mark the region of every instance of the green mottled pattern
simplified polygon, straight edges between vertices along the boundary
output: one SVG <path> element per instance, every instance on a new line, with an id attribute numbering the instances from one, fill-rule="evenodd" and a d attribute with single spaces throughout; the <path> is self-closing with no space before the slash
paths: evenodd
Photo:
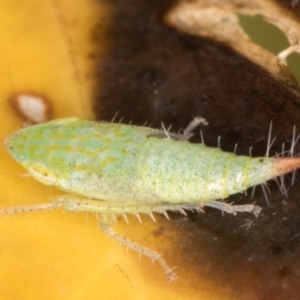
<path id="1" fill-rule="evenodd" d="M 139 201 L 156 202 L 160 201 L 175 202 L 196 202 L 224 198 L 231 194 L 242 191 L 248 187 L 265 181 L 272 177 L 271 170 L 272 159 L 264 158 L 255 159 L 224 152 L 217 148 L 210 148 L 200 144 L 192 144 L 186 141 L 179 141 L 167 138 L 163 131 L 150 128 L 137 126 L 102 122 L 83 121 L 76 118 L 54 120 L 44 124 L 32 126 L 18 131 L 7 138 L 5 142 L 7 148 L 12 157 L 17 161 L 37 179 L 44 183 L 44 178 L 51 176 L 54 180 L 53 185 L 60 189 L 95 199 L 130 202 Z M 38 177 L 29 170 L 33 169 L 39 173 Z"/>
<path id="2" fill-rule="evenodd" d="M 35 164 L 43 164 L 56 178 L 55 186 L 60 189 L 97 199 L 121 201 L 141 201 L 154 196 L 151 192 L 139 186 L 135 168 L 136 150 L 142 140 L 149 135 L 159 133 L 161 131 L 150 128 L 103 122 L 84 121 L 74 118 L 69 119 L 59 119 L 44 124 L 32 126 L 18 131 L 6 139 L 6 146 L 11 155 L 27 170 Z"/>
<path id="3" fill-rule="evenodd" d="M 162 200 L 176 202 L 188 202 L 207 201 L 217 199 L 225 198 L 232 194 L 243 191 L 251 186 L 262 183 L 269 179 L 273 178 L 273 173 L 272 168 L 274 159 L 270 158 L 253 158 L 245 156 L 238 156 L 232 153 L 228 153 L 216 148 L 208 147 L 202 144 L 192 144 L 186 141 L 179 141 L 153 138 L 146 140 L 137 157 L 137 169 L 140 177 L 148 188 L 154 191 Z"/>

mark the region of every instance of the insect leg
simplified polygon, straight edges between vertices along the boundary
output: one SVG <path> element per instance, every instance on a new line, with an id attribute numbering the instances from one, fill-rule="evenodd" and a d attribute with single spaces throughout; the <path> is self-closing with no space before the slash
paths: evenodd
<path id="1" fill-rule="evenodd" d="M 17 206 L 13 206 L 5 208 L 0 208 L 0 215 L 12 214 L 19 213 L 31 212 L 36 211 L 53 210 L 62 206 L 64 204 L 61 202 L 57 201 L 53 201 L 53 202 L 37 204 L 29 205 Z"/>
<path id="2" fill-rule="evenodd" d="M 95 200 L 76 198 L 67 196 L 59 197 L 59 202 L 63 202 L 64 208 L 68 211 L 89 211 L 102 213 L 106 213 L 125 214 L 123 213 L 136 214 L 141 213 L 150 214 L 154 212 L 157 213 L 163 213 L 168 210 L 170 211 L 183 212 L 183 210 L 194 210 L 201 211 L 204 206 L 208 206 L 222 210 L 228 213 L 235 214 L 238 212 L 247 212 L 252 213 L 257 217 L 261 209 L 260 207 L 252 204 L 244 205 L 233 205 L 226 203 L 218 201 L 201 202 L 189 203 L 169 203 L 165 202 L 133 203 L 112 202 Z"/>
<path id="3" fill-rule="evenodd" d="M 178 278 L 176 274 L 167 264 L 163 258 L 161 254 L 146 247 L 140 245 L 121 235 L 117 233 L 110 227 L 105 223 L 100 222 L 100 227 L 106 235 L 116 240 L 123 245 L 139 253 L 148 257 L 154 261 L 157 261 L 165 272 L 167 277 L 167 279 L 169 282 L 174 280 Z"/>
<path id="4" fill-rule="evenodd" d="M 193 210 L 202 211 L 203 203 L 180 203 L 156 202 L 143 203 L 137 202 L 130 203 L 118 202 L 112 202 L 72 197 L 67 195 L 59 197 L 58 202 L 63 202 L 64 209 L 67 211 L 87 211 L 99 213 L 112 214 L 129 214 L 138 215 L 139 213 L 148 214 L 152 219 L 153 217 L 152 213 L 160 213 L 166 215 L 166 211 L 170 211 L 179 212 L 185 214 L 184 210 L 192 211 Z"/>
<path id="5" fill-rule="evenodd" d="M 207 206 L 219 209 L 228 213 L 234 214 L 234 215 L 238 212 L 251 212 L 257 217 L 259 214 L 261 210 L 262 209 L 258 206 L 252 204 L 242 205 L 232 205 L 228 203 L 217 201 L 209 201 L 204 204 L 204 206 Z"/>
<path id="6" fill-rule="evenodd" d="M 194 210 L 201 211 L 204 206 L 212 207 L 235 215 L 238 212 L 247 212 L 252 213 L 257 217 L 261 210 L 260 207 L 252 204 L 244 205 L 233 205 L 219 201 L 215 201 L 191 203 L 180 203 L 176 204 L 164 202 L 152 203 L 129 203 L 111 202 L 74 197 L 67 195 L 69 196 L 61 196 L 56 198 L 51 202 L 31 205 L 15 206 L 4 208 L 0 208 L 0 215 L 30 212 L 36 211 L 53 210 L 63 206 L 68 211 L 88 211 L 101 213 L 122 214 L 137 214 L 141 213 L 150 214 L 154 212 L 159 213 L 164 213 L 168 210 L 183 213 L 183 210 Z"/>
<path id="7" fill-rule="evenodd" d="M 207 125 L 208 123 L 204 117 L 198 116 L 199 117 L 195 117 L 189 124 L 183 132 L 183 135 L 185 140 L 189 140 L 193 135 L 192 131 L 198 126 L 201 124 Z"/>
<path id="8" fill-rule="evenodd" d="M 69 211 L 90 211 L 98 213 L 122 214 L 131 213 L 133 214 L 144 213 L 152 214 L 152 212 L 159 212 L 163 213 L 171 208 L 174 210 L 182 209 L 182 204 L 178 205 L 173 205 L 166 203 L 148 203 L 144 204 L 138 203 L 124 203 L 95 200 L 78 198 L 67 195 L 59 198 L 59 202 L 63 202 L 64 208 Z M 158 262 L 165 272 L 169 281 L 175 280 L 177 277 L 171 268 L 166 263 L 161 254 L 148 248 L 138 244 L 123 236 L 117 233 L 110 227 L 107 224 L 104 219 L 104 222 L 100 222 L 100 227 L 106 235 L 116 240 L 125 246 Z"/>

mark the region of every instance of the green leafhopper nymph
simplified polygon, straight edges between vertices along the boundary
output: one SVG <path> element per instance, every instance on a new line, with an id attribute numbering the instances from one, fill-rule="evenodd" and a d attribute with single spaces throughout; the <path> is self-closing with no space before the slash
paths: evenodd
<path id="1" fill-rule="evenodd" d="M 188 141 L 192 130 L 200 123 L 206 121 L 202 118 L 194 119 L 182 135 L 151 128 L 116 123 L 85 121 L 75 118 L 65 118 L 21 129 L 5 139 L 5 146 L 12 157 L 26 169 L 30 175 L 43 184 L 50 185 L 66 192 L 65 196 L 58 197 L 51 203 L 6 208 L 2 210 L 2 214 L 51 209 L 62 206 L 68 211 L 89 211 L 103 214 L 100 226 L 104 232 L 126 246 L 158 261 L 166 273 L 168 280 L 174 280 L 176 275 L 160 254 L 129 240 L 113 231 L 107 224 L 105 214 L 122 214 L 126 218 L 127 213 L 136 215 L 140 219 L 139 213 L 149 214 L 152 218 L 154 212 L 166 214 L 168 210 L 183 212 L 187 210 L 200 210 L 205 206 L 211 206 L 233 214 L 240 212 L 251 212 L 258 216 L 261 208 L 253 204 L 243 205 L 231 205 L 221 201 L 230 195 L 241 192 L 252 186 L 260 184 L 296 169 L 300 167 L 300 159 L 295 157 L 262 157 L 254 158 L 225 152 L 218 148 L 208 147 L 203 144 L 193 144 Z"/>

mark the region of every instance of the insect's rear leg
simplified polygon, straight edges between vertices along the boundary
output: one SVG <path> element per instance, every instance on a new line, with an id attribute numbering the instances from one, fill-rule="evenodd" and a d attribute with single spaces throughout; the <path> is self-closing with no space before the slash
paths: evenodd
<path id="1" fill-rule="evenodd" d="M 148 248 L 138 244 L 138 243 L 134 242 L 127 238 L 121 235 L 116 232 L 104 222 L 100 222 L 100 227 L 106 235 L 116 240 L 123 245 L 139 253 L 148 257 L 154 261 L 157 261 L 165 272 L 167 277 L 167 280 L 170 281 L 177 279 L 177 275 L 176 274 L 167 264 L 163 258 L 161 254 Z"/>
<path id="2" fill-rule="evenodd" d="M 238 212 L 247 212 L 252 213 L 257 217 L 262 208 L 253 204 L 243 205 L 233 205 L 219 201 L 209 201 L 189 203 L 171 203 L 165 202 L 133 203 L 112 202 L 78 198 L 68 196 L 64 196 L 59 198 L 58 202 L 63 202 L 64 208 L 68 211 L 88 211 L 101 213 L 118 214 L 137 214 L 142 213 L 151 215 L 153 212 L 165 214 L 166 216 L 166 211 L 173 211 L 180 212 L 184 214 L 184 210 L 193 210 L 202 211 L 203 206 L 207 206 L 222 210 L 228 213 L 235 214 Z"/>
<path id="3" fill-rule="evenodd" d="M 258 206 L 252 204 L 240 205 L 234 205 L 227 203 L 219 201 L 209 201 L 204 204 L 204 206 L 212 207 L 235 215 L 238 212 L 248 212 L 252 213 L 257 217 L 259 214 L 261 210 L 262 209 Z"/>
<path id="4" fill-rule="evenodd" d="M 67 195 L 67 196 L 60 197 L 59 201 L 63 202 L 64 208 L 69 211 L 89 211 L 98 213 L 117 214 L 124 214 L 128 213 L 132 214 L 145 213 L 152 214 L 152 212 L 158 212 L 163 213 L 167 210 L 172 209 L 181 209 L 183 205 L 173 205 L 166 203 L 128 203 L 112 202 L 96 200 L 78 198 Z M 100 227 L 103 231 L 103 232 L 123 245 L 158 262 L 166 274 L 168 281 L 175 280 L 177 277 L 175 273 L 166 263 L 161 254 L 137 243 L 115 232 L 112 228 L 108 226 L 104 218 L 104 222 L 100 222 Z"/>

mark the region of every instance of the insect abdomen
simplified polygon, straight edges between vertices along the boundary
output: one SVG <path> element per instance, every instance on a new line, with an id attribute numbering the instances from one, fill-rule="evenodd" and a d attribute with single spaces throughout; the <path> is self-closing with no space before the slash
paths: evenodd
<path id="1" fill-rule="evenodd" d="M 225 198 L 232 194 L 242 191 L 252 186 L 263 182 L 274 177 L 273 167 L 274 158 L 253 158 L 245 156 L 238 156 L 232 153 L 224 152 L 218 148 L 214 148 L 208 147 L 202 144 L 194 144 L 184 141 L 176 141 L 169 139 L 165 139 L 149 138 L 141 148 L 137 158 L 137 170 L 145 185 L 156 193 L 160 199 L 164 201 L 177 202 L 192 202 L 207 201 Z"/>

